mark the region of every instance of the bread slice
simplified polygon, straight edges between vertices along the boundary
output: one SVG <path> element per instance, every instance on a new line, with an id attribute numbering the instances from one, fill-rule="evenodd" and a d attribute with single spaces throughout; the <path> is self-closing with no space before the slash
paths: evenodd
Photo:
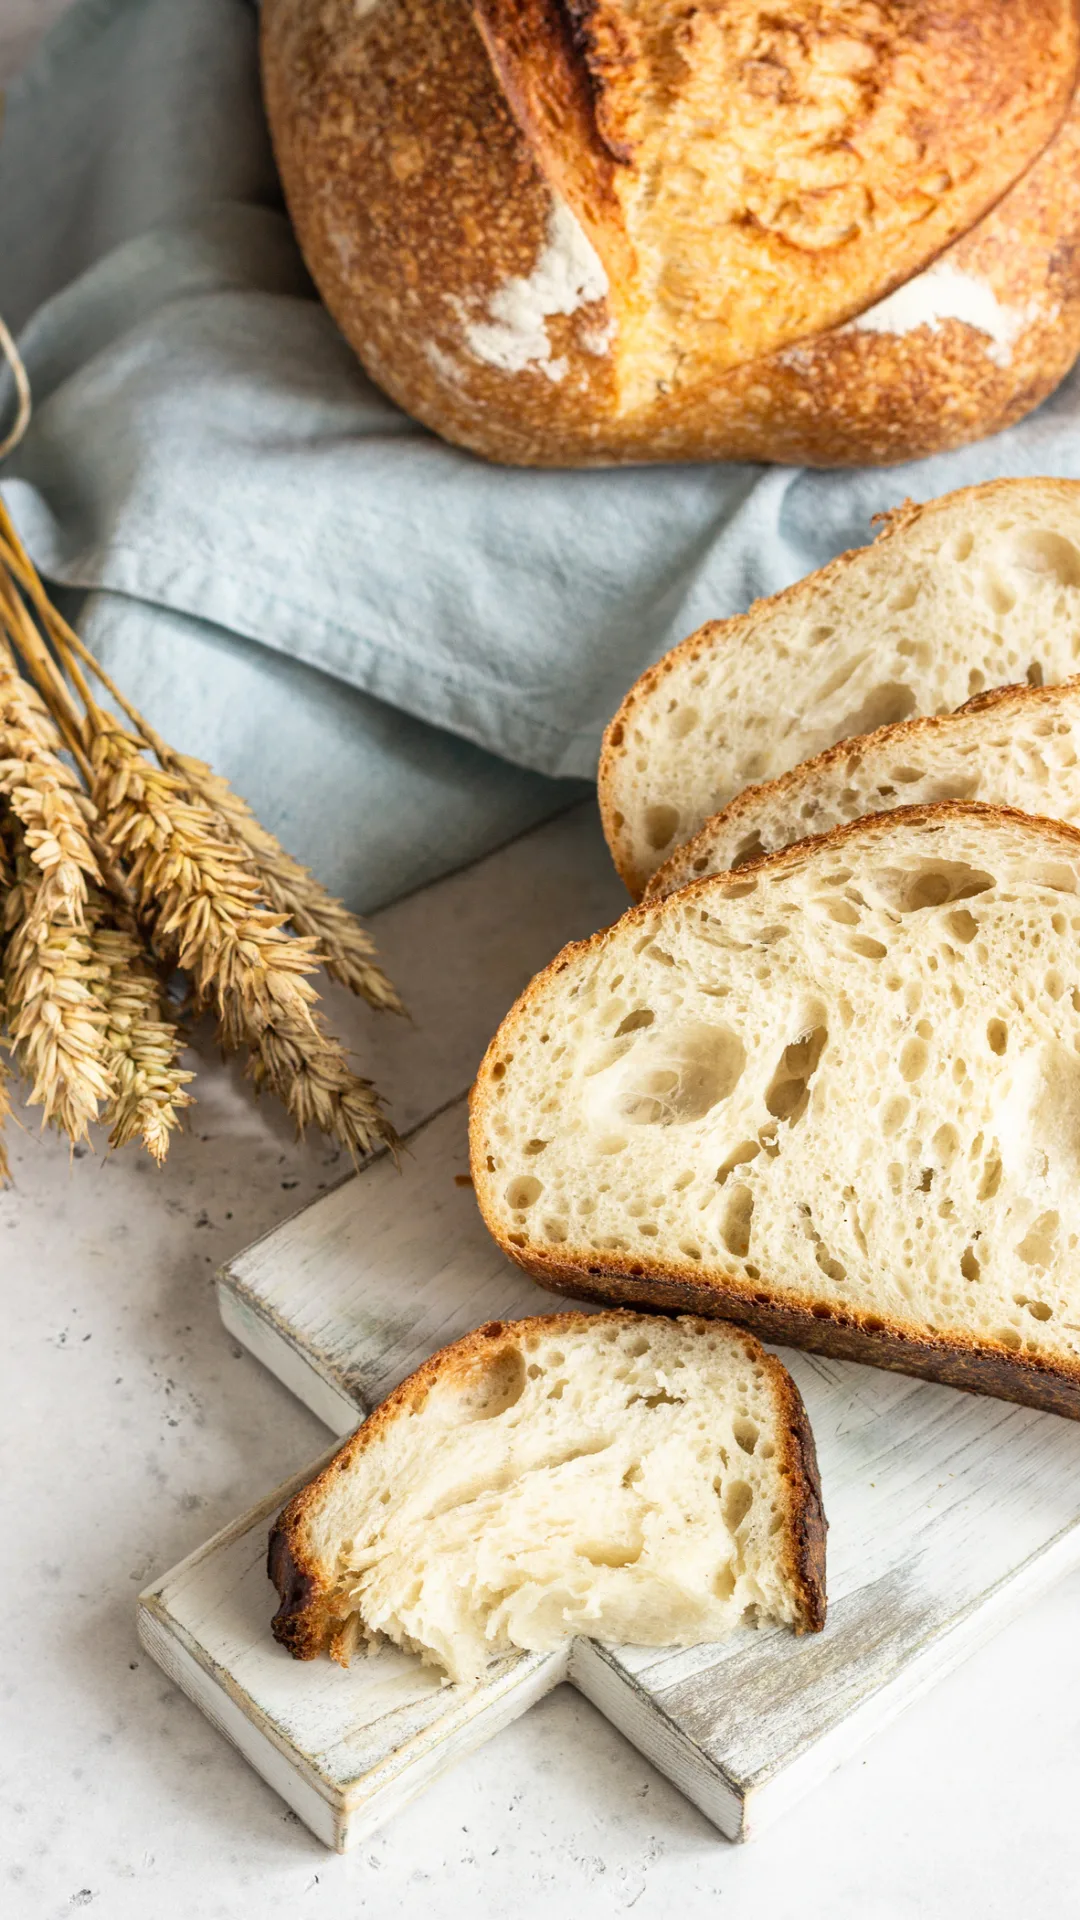
<path id="1" fill-rule="evenodd" d="M 977 693 L 1007 682 L 1056 683 L 1080 668 L 1080 481 L 1002 480 L 955 492 L 921 507 L 909 503 L 886 517 L 875 543 L 847 554 L 740 617 L 706 625 L 645 673 L 628 694 L 604 736 L 599 787 L 604 827 L 617 868 L 635 898 L 665 859 L 746 786 L 773 778 L 836 742 L 916 715 L 949 712 Z"/>
<path id="2" fill-rule="evenodd" d="M 744 865 L 806 836 L 819 834 L 869 813 L 949 799 L 974 799 L 1060 819 L 1080 828 L 1080 679 L 1075 678 L 1051 688 L 1005 687 L 979 696 L 953 714 L 905 721 L 838 744 L 773 781 L 748 788 L 712 818 L 652 876 L 644 897 L 656 900 L 705 875 Z"/>
<path id="3" fill-rule="evenodd" d="M 286 1506 L 270 1538 L 269 1571 L 281 1597 L 274 1635 L 300 1659 L 327 1647 L 344 1660 L 355 1643 L 384 1636 L 439 1666 L 455 1682 L 474 1683 L 492 1657 L 514 1648 L 553 1650 L 578 1633 L 606 1642 L 687 1645 L 717 1639 L 746 1619 L 776 1620 L 800 1631 L 820 1629 L 825 1618 L 824 1522 L 813 1442 L 799 1395 L 784 1368 L 741 1329 L 701 1319 L 574 1312 L 510 1323 L 493 1322 L 434 1356 L 369 1418 L 324 1471 Z"/>
<path id="4" fill-rule="evenodd" d="M 1064 825 L 986 806 L 949 803 L 872 816 L 629 912 L 611 928 L 567 949 L 536 978 L 503 1023 L 480 1068 L 471 1107 L 473 1181 L 486 1222 L 509 1256 L 546 1286 L 585 1297 L 732 1317 L 768 1338 L 914 1373 L 1080 1417 L 1080 833 Z"/>

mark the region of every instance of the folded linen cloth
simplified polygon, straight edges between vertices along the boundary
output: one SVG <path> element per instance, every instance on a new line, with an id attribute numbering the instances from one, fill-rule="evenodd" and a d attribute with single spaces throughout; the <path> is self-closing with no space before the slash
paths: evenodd
<path id="1" fill-rule="evenodd" d="M 735 612 L 866 537 L 875 511 L 1000 473 L 1080 474 L 1080 384 L 1075 374 L 1029 421 L 981 445 L 888 471 L 829 473 L 736 464 L 584 473 L 504 471 L 445 445 L 400 413 L 366 378 L 314 295 L 284 216 L 258 100 L 255 9 L 241 0 L 79 0 L 11 94 L 0 152 L 0 311 L 17 331 L 36 399 L 32 428 L 3 471 L 3 493 L 43 573 L 84 593 L 87 636 L 156 724 L 184 749 L 212 757 L 293 849 L 358 905 L 369 907 L 478 853 L 586 790 L 604 722 L 637 672 L 705 618 Z"/>

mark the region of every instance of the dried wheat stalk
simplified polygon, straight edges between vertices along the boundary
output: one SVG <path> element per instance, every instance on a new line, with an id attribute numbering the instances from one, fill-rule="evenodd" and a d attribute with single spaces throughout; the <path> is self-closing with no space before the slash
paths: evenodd
<path id="1" fill-rule="evenodd" d="M 198 1004 L 216 1009 L 222 1041 L 229 1049 L 249 1049 L 249 1072 L 257 1087 L 269 1086 L 283 1101 L 300 1131 L 312 1121 L 356 1155 L 397 1140 L 371 1084 L 352 1073 L 343 1051 L 313 1009 L 318 996 L 311 979 L 320 959 L 314 940 L 286 932 L 284 915 L 267 907 L 243 846 L 229 835 L 219 815 L 176 774 L 149 761 L 137 736 L 93 704 L 87 711 L 85 735 L 102 842 L 124 870 L 157 954 L 191 975 Z"/>
<path id="2" fill-rule="evenodd" d="M 105 1012 L 95 990 L 98 970 L 88 930 L 63 912 L 51 914 L 47 906 L 49 883 L 23 843 L 15 853 L 13 882 L 7 890 L 4 905 L 4 994 L 8 1035 L 15 1060 L 30 1082 L 29 1104 L 42 1107 L 44 1123 L 59 1126 L 76 1145 L 86 1138 L 112 1088 L 104 1036 Z"/>
<path id="3" fill-rule="evenodd" d="M 22 826 L 27 850 L 46 881 L 39 904 L 44 913 L 63 911 L 77 924 L 86 906 L 88 885 L 102 879 L 90 842 L 89 831 L 96 814 L 75 773 L 61 759 L 62 744 L 57 729 L 37 692 L 20 676 L 11 648 L 0 639 L 0 792 Z"/>
<path id="4" fill-rule="evenodd" d="M 403 1013 L 401 999 L 376 960 L 373 941 L 358 921 L 302 864 L 291 858 L 224 778 L 199 759 L 178 753 L 148 724 L 78 636 L 51 605 L 31 565 L 10 541 L 13 528 L 0 503 L 0 555 L 28 594 L 67 670 L 85 665 L 110 695 L 136 734 L 166 770 L 176 775 L 191 793 L 204 801 L 244 849 L 267 904 L 288 919 L 297 932 L 318 941 L 325 971 L 377 1009 Z"/>
<path id="5" fill-rule="evenodd" d="M 0 855 L 2 976 L 7 1041 L 46 1119 L 82 1141 L 95 1118 L 105 1121 L 114 1147 L 138 1137 L 159 1161 L 191 1095 L 184 1090 L 193 1076 L 179 1068 L 180 1036 L 165 1010 L 156 962 L 189 972 L 196 1006 L 214 1008 L 224 1045 L 247 1050 L 249 1077 L 281 1098 L 300 1131 L 314 1123 L 355 1154 L 398 1141 L 372 1084 L 356 1074 L 317 1011 L 313 976 L 321 966 L 378 1009 L 403 1010 L 363 928 L 263 827 L 231 787 L 202 762 L 178 754 L 142 719 L 53 606 L 0 500 L 0 820 L 7 847 Z M 130 724 L 101 709 L 83 669 L 94 674 Z M 0 1083 L 0 1125 L 9 1104 Z M 0 329 L 0 349 L 15 353 Z"/>
<path id="6" fill-rule="evenodd" d="M 99 970 L 98 989 L 105 1011 L 104 1035 L 112 1088 L 101 1119 L 110 1129 L 109 1146 L 121 1147 L 138 1138 L 159 1165 L 165 1158 L 171 1133 L 180 1125 L 181 1112 L 193 1102 L 185 1087 L 195 1076 L 177 1065 L 182 1043 L 178 1028 L 165 1014 L 160 980 L 136 935 L 124 926 L 98 924 L 92 936 L 93 957 Z"/>

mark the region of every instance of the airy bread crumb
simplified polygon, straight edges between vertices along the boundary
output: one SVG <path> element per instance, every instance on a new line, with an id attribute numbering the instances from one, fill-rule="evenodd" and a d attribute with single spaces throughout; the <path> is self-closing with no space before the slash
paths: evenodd
<path id="1" fill-rule="evenodd" d="M 874 544 L 847 554 L 736 619 L 708 623 L 646 672 L 630 691 L 607 730 L 600 768 L 600 798 L 604 829 L 617 867 L 633 896 L 640 897 L 655 870 L 747 786 L 772 779 L 835 743 L 911 717 L 952 711 L 977 694 L 1006 682 L 1052 685 L 1076 673 L 1080 657 L 1080 481 L 1032 479 L 991 482 L 892 513 Z"/>
<path id="2" fill-rule="evenodd" d="M 799 1397 L 784 1369 L 746 1332 L 717 1323 L 615 1312 L 493 1323 L 434 1357 L 378 1409 L 321 1475 L 286 1507 L 271 1538 L 270 1571 L 282 1596 L 274 1634 L 301 1658 L 327 1647 L 344 1660 L 360 1641 L 386 1638 L 439 1666 L 455 1682 L 474 1684 L 493 1656 L 515 1649 L 553 1650 L 578 1633 L 613 1644 L 690 1645 L 720 1638 L 747 1620 L 772 1620 L 805 1631 L 824 1622 L 824 1531 L 813 1446 Z"/>
<path id="3" fill-rule="evenodd" d="M 510 1256 L 545 1284 L 589 1297 L 737 1317 L 767 1336 L 946 1380 L 1080 1416 L 1080 834 L 1067 826 L 979 805 L 948 803 L 872 816 L 629 912 L 612 928 L 564 951 L 532 984 L 504 1022 L 483 1062 L 472 1097 L 472 1169 L 486 1222 Z"/>

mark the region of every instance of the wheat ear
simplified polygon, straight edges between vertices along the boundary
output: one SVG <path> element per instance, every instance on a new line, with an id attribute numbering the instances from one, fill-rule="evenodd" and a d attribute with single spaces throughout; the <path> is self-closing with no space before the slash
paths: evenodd
<path id="1" fill-rule="evenodd" d="M 38 900 L 44 914 L 67 913 L 73 925 L 82 922 L 90 884 L 102 879 L 89 837 L 95 813 L 75 774 L 60 757 L 61 741 L 55 725 L 37 692 L 20 674 L 10 647 L 0 638 L 0 792 L 22 827 L 25 846 L 45 881 Z"/>
<path id="2" fill-rule="evenodd" d="M 261 891 L 271 908 L 287 917 L 297 932 L 318 941 L 325 969 L 344 986 L 379 1010 L 405 1012 L 399 996 L 377 961 L 373 941 L 358 920 L 302 864 L 291 857 L 225 779 L 196 757 L 180 754 L 165 741 L 130 702 L 83 641 L 52 606 L 0 502 L 0 555 L 27 593 L 69 673 L 77 663 L 91 671 L 165 770 L 174 773 L 191 793 L 202 799 L 246 850 Z"/>
<path id="3" fill-rule="evenodd" d="M 157 953 L 191 975 L 198 1004 L 215 1008 L 225 1046 L 250 1050 L 248 1070 L 257 1086 L 269 1086 L 282 1098 L 299 1131 L 313 1120 L 355 1155 L 397 1140 L 372 1087 L 350 1070 L 344 1052 L 313 1010 L 318 996 L 310 977 L 321 962 L 314 940 L 286 932 L 283 914 L 272 912 L 262 898 L 244 848 L 227 833 L 217 813 L 174 772 L 153 764 L 143 753 L 141 739 L 93 704 L 88 707 L 85 735 L 103 842 L 124 870 Z"/>
<path id="4" fill-rule="evenodd" d="M 109 1144 L 116 1149 L 138 1138 L 160 1166 L 167 1154 L 170 1134 L 180 1125 L 181 1112 L 193 1102 L 185 1087 L 195 1076 L 177 1065 L 182 1043 L 178 1028 L 165 1014 L 160 979 L 146 958 L 141 942 L 129 928 L 101 923 L 92 934 L 93 955 L 99 971 L 98 992 L 105 1010 L 104 1034 L 112 1086 L 101 1120 L 110 1128 Z"/>
<path id="5" fill-rule="evenodd" d="M 16 1060 L 31 1082 L 30 1103 L 43 1109 L 43 1123 L 58 1126 L 77 1144 L 85 1139 L 111 1089 L 104 1038 L 105 1014 L 95 990 L 98 968 L 85 924 L 75 924 L 66 912 L 52 913 L 47 908 L 48 879 L 34 862 L 17 829 L 13 879 L 4 900 L 4 993 L 8 1036 Z"/>

